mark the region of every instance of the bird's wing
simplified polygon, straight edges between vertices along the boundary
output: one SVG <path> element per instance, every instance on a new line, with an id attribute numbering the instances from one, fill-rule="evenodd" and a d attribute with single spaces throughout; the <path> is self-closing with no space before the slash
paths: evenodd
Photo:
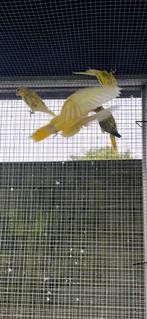
<path id="1" fill-rule="evenodd" d="M 62 131 L 62 136 L 67 137 L 72 136 L 79 132 L 81 128 L 85 126 L 85 127 L 88 126 L 89 123 L 97 119 L 98 118 L 98 114 L 94 115 L 86 117 L 81 118 L 75 125 L 71 126 L 65 126 Z"/>
<path id="2" fill-rule="evenodd" d="M 81 89 L 77 91 L 73 94 L 69 96 L 69 97 L 65 102 L 63 106 L 61 111 L 61 115 L 64 119 L 66 121 L 72 121 L 73 123 L 77 120 L 83 116 L 86 116 L 87 114 L 103 104 L 116 97 L 120 94 L 120 89 L 117 87 L 109 88 L 111 87 L 93 87 L 91 88 Z"/>

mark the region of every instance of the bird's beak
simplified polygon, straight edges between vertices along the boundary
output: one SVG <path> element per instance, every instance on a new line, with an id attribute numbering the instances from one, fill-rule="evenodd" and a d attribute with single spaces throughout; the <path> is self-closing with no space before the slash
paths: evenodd
<path id="1" fill-rule="evenodd" d="M 73 72 L 73 74 L 80 74 L 85 75 L 96 76 L 98 71 L 99 72 L 101 71 L 93 69 L 88 69 L 90 70 L 86 70 L 85 72 Z"/>
<path id="2" fill-rule="evenodd" d="M 96 76 L 97 76 L 97 74 L 99 71 L 100 70 L 90 69 L 85 72 L 87 75 Z"/>
<path id="3" fill-rule="evenodd" d="M 73 72 L 73 74 L 80 74 L 84 75 L 87 74 L 87 71 L 83 72 Z"/>

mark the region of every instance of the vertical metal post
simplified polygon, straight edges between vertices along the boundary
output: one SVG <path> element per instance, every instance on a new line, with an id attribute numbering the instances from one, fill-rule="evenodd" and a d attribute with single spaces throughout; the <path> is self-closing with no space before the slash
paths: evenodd
<path id="1" fill-rule="evenodd" d="M 143 184 L 143 201 L 144 221 L 144 272 L 145 298 L 145 318 L 147 319 L 147 85 L 145 85 L 142 90 L 142 121 L 143 119 L 142 126 L 142 145 L 143 155 L 142 166 Z"/>

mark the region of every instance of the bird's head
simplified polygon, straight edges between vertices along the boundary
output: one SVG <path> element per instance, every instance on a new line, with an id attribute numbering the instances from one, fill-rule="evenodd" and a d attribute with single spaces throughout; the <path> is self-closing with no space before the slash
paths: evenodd
<path id="1" fill-rule="evenodd" d="M 21 88 L 17 88 L 16 91 L 16 96 L 23 96 L 25 94 L 26 90 L 26 88 L 20 87 Z"/>
<path id="2" fill-rule="evenodd" d="M 117 86 L 117 81 L 112 72 L 110 71 L 111 72 L 103 71 L 94 69 L 90 69 L 84 72 L 77 72 L 74 74 L 81 74 L 85 75 L 96 76 L 98 80 L 102 86 Z"/>

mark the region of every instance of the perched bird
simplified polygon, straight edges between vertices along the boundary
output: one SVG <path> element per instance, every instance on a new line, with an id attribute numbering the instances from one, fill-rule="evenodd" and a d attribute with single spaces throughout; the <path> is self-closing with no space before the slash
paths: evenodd
<path id="1" fill-rule="evenodd" d="M 49 124 L 41 128 L 34 133 L 31 137 L 36 141 L 40 141 L 57 132 L 61 132 L 61 134 L 65 136 L 65 132 L 69 132 L 67 136 L 72 136 L 74 131 L 76 132 L 80 130 L 80 126 L 86 125 L 91 121 L 87 117 L 88 113 L 95 110 L 103 104 L 116 97 L 120 94 L 120 90 L 118 86 L 116 80 L 111 72 L 100 71 L 94 70 L 88 70 L 94 73 L 98 78 L 102 86 L 100 87 L 93 87 L 81 89 L 77 91 L 68 97 L 63 106 L 59 115 L 53 118 Z M 110 116 L 110 112 L 107 109 L 101 110 L 101 116 L 103 113 L 103 120 Z M 95 117 L 95 119 L 99 118 L 100 114 Z"/>
<path id="2" fill-rule="evenodd" d="M 115 137 L 121 138 L 120 137 L 122 136 L 118 133 L 116 123 L 114 118 L 111 112 L 109 110 L 110 115 L 111 116 L 109 116 L 105 119 L 101 121 L 98 120 L 100 126 L 103 132 L 106 132 L 110 134 L 110 137 L 112 148 L 114 151 L 117 151 L 117 145 Z M 102 107 L 99 107 L 94 111 L 98 113 L 102 110 L 103 110 L 105 109 L 101 106 Z"/>
<path id="3" fill-rule="evenodd" d="M 40 97 L 36 92 L 32 90 L 27 88 L 21 88 L 23 87 L 16 89 L 16 94 L 17 96 L 21 96 L 25 103 L 30 107 L 31 111 L 31 113 L 38 112 L 42 112 L 47 113 L 53 116 L 55 116 L 55 113 L 48 109 L 47 107 Z"/>

